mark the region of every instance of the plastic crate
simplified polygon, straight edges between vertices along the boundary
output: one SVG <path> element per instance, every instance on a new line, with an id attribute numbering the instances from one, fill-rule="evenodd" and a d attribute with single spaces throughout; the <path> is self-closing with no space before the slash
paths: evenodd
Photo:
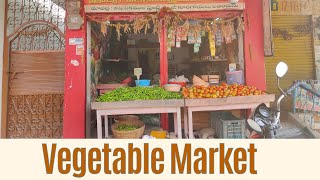
<path id="1" fill-rule="evenodd" d="M 218 138 L 227 139 L 244 139 L 245 137 L 245 121 L 246 120 L 235 117 L 231 112 L 218 112 L 220 113 L 212 114 L 211 117 L 211 125 L 215 130 L 218 137 Z"/>

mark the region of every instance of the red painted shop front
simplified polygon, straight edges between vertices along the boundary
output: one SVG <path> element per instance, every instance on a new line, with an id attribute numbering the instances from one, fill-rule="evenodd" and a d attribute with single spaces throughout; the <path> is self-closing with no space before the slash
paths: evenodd
<path id="1" fill-rule="evenodd" d="M 87 23 L 88 19 L 87 15 L 103 15 L 107 16 L 112 20 L 130 20 L 142 14 L 142 12 L 109 12 L 109 8 L 120 5 L 138 5 L 142 6 L 149 5 L 156 5 L 172 7 L 175 5 L 198 4 L 200 1 L 174 2 L 163 3 L 163 0 L 158 3 L 154 1 L 150 2 L 140 2 L 131 1 L 124 3 L 124 1 L 108 1 L 84 0 L 81 5 L 82 7 L 81 13 L 84 23 L 79 30 L 71 30 L 67 28 L 66 33 L 65 82 L 65 93 L 63 134 L 64 138 L 86 138 L 86 109 L 91 107 L 86 106 L 87 92 L 88 91 L 86 82 L 87 76 L 87 48 Z M 266 89 L 264 54 L 263 14 L 263 8 L 262 1 L 252 0 L 240 0 L 237 2 L 245 5 L 243 10 L 233 9 L 228 6 L 218 9 L 216 5 L 213 10 L 208 9 L 193 11 L 188 10 L 180 11 L 180 13 L 197 18 L 231 17 L 237 14 L 243 14 L 245 27 L 244 32 L 244 66 L 246 85 L 255 86 L 262 90 Z M 160 85 L 166 84 L 168 80 L 168 67 L 166 27 L 163 24 L 160 36 Z M 82 55 L 76 55 L 76 46 L 70 44 L 69 40 L 75 38 L 79 38 L 83 39 L 84 51 Z M 229 3 L 231 0 L 200 0 L 205 5 L 224 3 Z M 166 129 L 168 125 L 165 121 L 161 124 Z M 75 65 L 74 61 L 79 63 Z"/>

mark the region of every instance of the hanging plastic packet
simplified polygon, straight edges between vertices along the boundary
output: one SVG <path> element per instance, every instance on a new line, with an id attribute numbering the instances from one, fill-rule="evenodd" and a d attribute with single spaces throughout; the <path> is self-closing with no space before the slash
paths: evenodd
<path id="1" fill-rule="evenodd" d="M 171 28 L 170 26 L 167 33 L 167 37 L 168 41 L 172 38 Z"/>
<path id="2" fill-rule="evenodd" d="M 181 48 L 181 41 L 176 41 L 176 46 L 177 48 Z"/>
<path id="3" fill-rule="evenodd" d="M 232 37 L 235 33 L 234 27 L 232 22 L 226 22 L 222 27 L 222 34 L 225 40 L 226 44 L 228 44 L 232 43 L 233 38 Z"/>
<path id="4" fill-rule="evenodd" d="M 203 30 L 200 32 L 201 36 L 201 37 L 205 37 L 206 36 L 206 32 Z"/>
<path id="5" fill-rule="evenodd" d="M 231 35 L 232 40 L 236 40 L 237 38 L 237 34 L 234 28 L 232 28 L 232 37 Z"/>
<path id="6" fill-rule="evenodd" d="M 201 44 L 202 42 L 202 37 L 200 32 L 197 37 L 196 43 Z"/>
<path id="7" fill-rule="evenodd" d="M 173 47 L 175 46 L 175 37 L 172 37 L 170 40 L 170 46 Z"/>
<path id="8" fill-rule="evenodd" d="M 199 43 L 195 43 L 194 46 L 194 53 L 198 53 L 200 49 L 200 44 Z"/>
<path id="9" fill-rule="evenodd" d="M 195 44 L 195 42 L 196 42 L 194 37 L 192 33 L 190 31 L 188 34 L 188 44 Z"/>
<path id="10" fill-rule="evenodd" d="M 182 30 L 181 33 L 181 41 L 186 41 L 188 38 L 188 31 L 184 30 Z"/>
<path id="11" fill-rule="evenodd" d="M 214 40 L 214 42 L 216 37 L 215 36 L 218 30 L 218 25 L 215 23 L 212 24 L 212 30 L 211 28 L 212 36 L 214 37 L 212 37 Z"/>
<path id="12" fill-rule="evenodd" d="M 217 30 L 216 36 L 215 40 L 216 38 L 216 44 L 217 46 L 221 46 L 223 42 L 222 32 L 220 28 Z"/>
<path id="13" fill-rule="evenodd" d="M 178 27 L 176 33 L 176 47 L 179 48 L 181 47 L 181 27 Z"/>
<path id="14" fill-rule="evenodd" d="M 106 25 L 103 23 L 100 24 L 101 28 L 101 33 L 104 35 L 108 34 L 107 33 L 107 25 Z"/>
<path id="15" fill-rule="evenodd" d="M 210 48 L 211 56 L 214 57 L 216 53 L 215 45 L 215 41 L 213 37 L 214 37 L 211 30 L 210 32 L 209 30 L 208 35 L 209 42 Z"/>
<path id="16" fill-rule="evenodd" d="M 171 52 L 172 50 L 171 46 L 167 46 L 167 52 Z"/>
<path id="17" fill-rule="evenodd" d="M 172 32 L 172 28 L 170 26 L 168 30 L 167 41 L 167 46 L 169 47 L 170 46 L 171 47 L 175 46 L 175 39 Z"/>
<path id="18" fill-rule="evenodd" d="M 173 47 L 175 46 L 176 32 L 177 31 L 173 28 L 171 28 L 171 33 L 170 31 L 171 35 L 170 46 Z"/>
<path id="19" fill-rule="evenodd" d="M 181 27 L 181 39 L 182 41 L 186 41 L 188 38 L 188 34 L 190 27 L 189 19 L 188 21 L 187 19 Z"/>

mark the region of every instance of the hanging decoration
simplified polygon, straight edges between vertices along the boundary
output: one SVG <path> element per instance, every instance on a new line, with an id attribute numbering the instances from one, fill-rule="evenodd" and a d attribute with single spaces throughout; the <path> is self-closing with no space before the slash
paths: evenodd
<path id="1" fill-rule="evenodd" d="M 124 33 L 132 33 L 137 34 L 142 32 L 146 34 L 151 31 L 154 34 L 160 35 L 161 24 L 163 23 L 167 26 L 168 30 L 168 46 L 172 47 L 176 46 L 177 47 L 181 47 L 181 41 L 185 41 L 188 40 L 188 44 L 193 44 L 196 52 L 200 46 L 201 42 L 201 37 L 205 36 L 206 32 L 211 32 L 213 36 L 217 33 L 219 33 L 218 27 L 221 27 L 223 39 L 224 37 L 229 44 L 234 32 L 234 26 L 233 21 L 238 18 L 238 22 L 242 24 L 243 22 L 241 15 L 228 19 L 224 20 L 221 19 L 217 20 L 206 20 L 189 17 L 180 13 L 174 11 L 167 7 L 163 7 L 158 13 L 154 13 L 146 14 L 133 20 L 120 22 L 114 24 L 112 23 L 104 23 L 111 18 L 108 16 L 98 18 L 87 15 L 89 20 L 98 22 L 102 26 L 106 26 L 106 28 L 101 28 L 104 30 L 108 27 L 115 27 L 117 34 L 119 40 L 123 32 Z"/>

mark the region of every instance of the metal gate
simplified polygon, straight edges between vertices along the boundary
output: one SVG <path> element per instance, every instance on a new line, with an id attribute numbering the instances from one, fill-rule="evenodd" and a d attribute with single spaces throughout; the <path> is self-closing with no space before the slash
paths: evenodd
<path id="1" fill-rule="evenodd" d="M 7 32 L 10 46 L 9 65 L 9 88 L 7 114 L 7 138 L 62 138 L 63 118 L 64 66 L 65 52 L 64 54 L 65 44 L 64 35 L 65 5 L 64 0 L 9 0 L 8 4 L 7 25 Z"/>

